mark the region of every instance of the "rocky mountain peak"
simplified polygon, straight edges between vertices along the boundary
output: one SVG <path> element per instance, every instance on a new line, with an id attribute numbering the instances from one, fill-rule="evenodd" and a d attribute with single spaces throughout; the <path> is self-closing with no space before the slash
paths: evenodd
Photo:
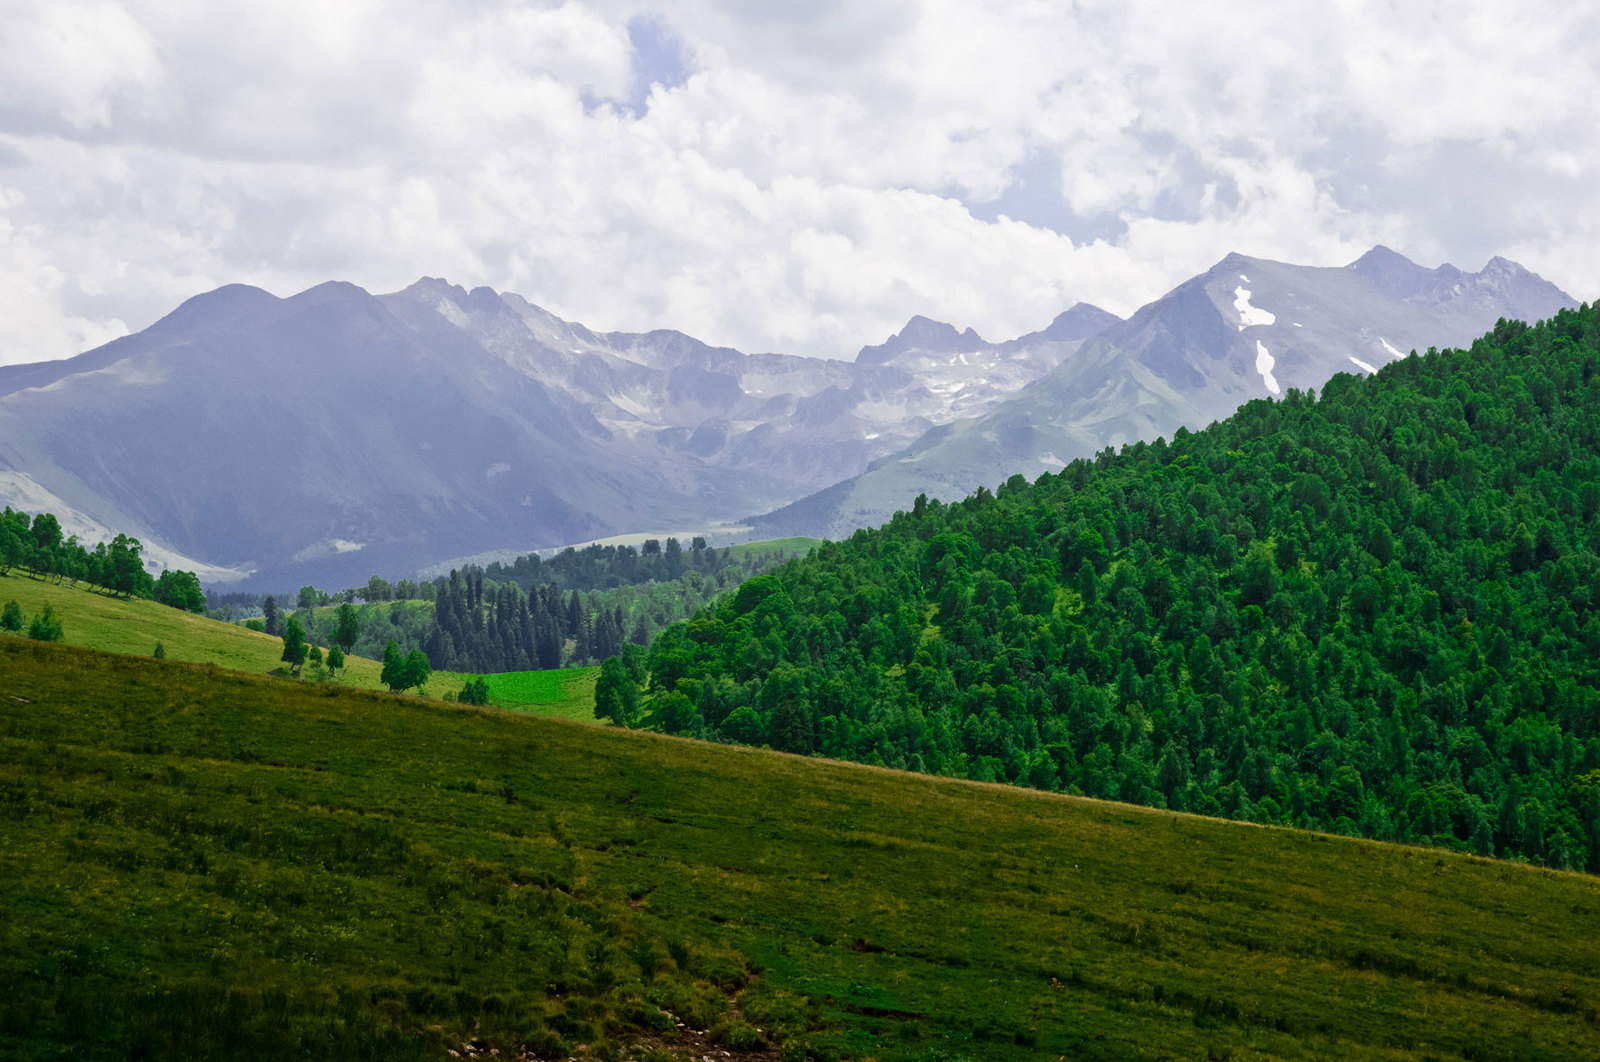
<path id="1" fill-rule="evenodd" d="M 1359 258 L 1348 267 L 1369 282 L 1379 293 L 1391 298 L 1404 298 L 1421 291 L 1435 283 L 1439 278 L 1436 270 L 1430 270 L 1413 262 L 1404 256 L 1382 245 L 1377 245 Z"/>
<path id="2" fill-rule="evenodd" d="M 182 330 L 194 327 L 215 327 L 240 318 L 280 302 L 279 298 L 260 288 L 243 284 L 229 284 L 188 299 L 153 325 L 151 330 L 160 332 Z"/>
<path id="3" fill-rule="evenodd" d="M 1086 339 L 1121 321 L 1117 316 L 1091 304 L 1078 302 L 1055 318 L 1050 325 L 1037 334 L 1039 338 L 1055 341 L 1070 341 Z"/>
<path id="4" fill-rule="evenodd" d="M 953 325 L 915 314 L 900 331 L 880 345 L 863 347 L 856 359 L 857 364 L 881 364 L 906 351 L 914 350 L 936 354 L 949 354 L 979 350 L 986 345 L 983 339 L 971 328 L 959 332 Z"/>

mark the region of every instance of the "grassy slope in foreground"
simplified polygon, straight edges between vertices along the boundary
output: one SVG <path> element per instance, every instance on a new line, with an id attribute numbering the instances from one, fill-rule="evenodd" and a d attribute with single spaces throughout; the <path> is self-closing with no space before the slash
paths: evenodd
<path id="1" fill-rule="evenodd" d="M 787 1056 L 896 1059 L 1151 1058 L 1565 1059 L 1600 1056 L 1600 883 L 1591 878 L 1445 854 L 425 702 L 273 681 L 4 638 L 0 645 L 0 1056 L 17 1058 L 162 1056 L 442 1058 L 442 1046 L 474 1030 L 508 1050 L 522 1039 L 601 1052 L 600 1027 L 652 1020 L 654 1002 L 705 1025 L 744 978 L 735 948 L 758 976 L 739 996 L 747 1018 L 791 1044 Z"/>

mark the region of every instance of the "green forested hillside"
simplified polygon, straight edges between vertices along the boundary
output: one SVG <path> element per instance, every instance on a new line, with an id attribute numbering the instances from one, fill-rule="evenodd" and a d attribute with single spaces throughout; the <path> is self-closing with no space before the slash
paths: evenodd
<path id="1" fill-rule="evenodd" d="M 954 776 L 1075 792 L 1154 806 L 1438 845 L 1600 872 L 1600 307 L 1584 307 L 1534 327 L 1504 322 L 1469 349 L 1397 360 L 1370 379 L 1337 376 L 1321 394 L 1251 402 L 1225 424 L 1079 461 L 1030 485 L 1022 477 L 953 505 L 919 499 L 913 511 L 750 582 L 701 615 L 658 636 L 650 651 L 652 721 L 663 729 Z"/>
<path id="2" fill-rule="evenodd" d="M 1562 1060 L 1600 1057 L 1600 888 L 1593 878 L 1434 852 L 686 741 L 14 639 L 0 639 L 0 1052 L 6 1060 L 247 1059 L 448 1059 L 447 1051 L 503 1058 L 838 1060 L 1012 1062 L 1037 1059 Z"/>

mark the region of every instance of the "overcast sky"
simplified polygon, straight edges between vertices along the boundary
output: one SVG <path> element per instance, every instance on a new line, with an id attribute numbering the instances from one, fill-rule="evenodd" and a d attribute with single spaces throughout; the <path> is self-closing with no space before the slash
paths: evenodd
<path id="1" fill-rule="evenodd" d="M 1586 302 L 1600 294 L 1600 19 L 1593 4 L 1464 3 L 959 2 L 728 0 L 517 2 L 0 0 L 0 364 L 66 356 L 147 325 L 191 295 L 235 281 L 287 295 L 332 278 L 387 292 L 427 275 L 514 292 L 600 330 L 671 327 L 738 348 L 849 357 L 921 312 L 1000 340 L 1041 326 L 1078 299 L 1125 314 L 1232 251 L 1308 264 L 1343 264 L 1379 241 L 1429 266 L 1445 261 L 1475 271 L 1494 253 L 1517 260 Z"/>

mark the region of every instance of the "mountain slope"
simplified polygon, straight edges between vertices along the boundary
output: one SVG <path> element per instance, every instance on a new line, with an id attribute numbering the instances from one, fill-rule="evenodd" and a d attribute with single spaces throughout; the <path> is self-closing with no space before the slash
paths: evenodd
<path id="1" fill-rule="evenodd" d="M 1180 425 L 1193 430 L 1229 415 L 1246 400 L 1321 387 L 1338 372 L 1366 375 L 1411 351 L 1470 342 L 1500 319 L 1539 320 L 1575 303 L 1560 290 L 1511 262 L 1496 257 L 1478 274 L 1466 274 L 1448 265 L 1429 271 L 1380 246 L 1344 268 L 1299 267 L 1234 254 L 1135 313 L 1096 332 L 1095 339 L 1045 376 L 981 416 L 942 426 L 853 479 L 752 521 L 763 533 L 843 537 L 855 528 L 882 523 L 921 493 L 950 500 L 1020 473 L 1029 478 L 1110 446 L 1170 436 Z"/>
<path id="2" fill-rule="evenodd" d="M 518 532 L 531 523 L 581 537 L 597 527 L 579 503 L 623 505 L 636 484 L 607 467 L 606 454 L 577 443 L 591 425 L 537 382 L 513 373 L 442 329 L 424 337 L 402 326 L 380 301 L 350 285 L 327 284 L 285 300 L 255 298 L 249 310 L 220 319 L 203 302 L 120 344 L 115 361 L 0 397 L 0 417 L 6 428 L 0 461 L 44 485 L 73 508 L 93 513 L 104 523 L 149 532 L 184 554 L 233 568 L 266 568 L 295 561 L 308 574 L 342 553 L 364 550 L 365 565 L 403 569 L 442 545 L 465 545 Z M 569 452 L 565 466 L 549 462 L 551 452 Z"/>
<path id="3" fill-rule="evenodd" d="M 23 1062 L 61 1058 L 439 1059 L 449 1050 L 502 1057 L 638 1057 L 648 1045 L 699 1058 L 764 1041 L 768 1057 L 1017 1062 L 1036 1058 L 1575 1059 L 1600 1053 L 1594 881 L 1464 857 L 550 721 L 286 683 L 0 639 L 8 705 L 0 755 L 0 909 L 25 916 L 0 919 L 0 1055 Z"/>
<path id="4" fill-rule="evenodd" d="M 701 617 L 662 632 L 650 650 L 655 725 L 695 735 L 1166 807 L 1450 847 L 1600 871 L 1600 310 L 1589 306 L 1533 327 L 1505 321 L 1469 348 L 1394 361 L 1369 380 L 1337 375 L 1316 400 L 1292 391 L 1279 402 L 1256 400 L 1204 431 L 1078 460 L 1030 485 L 1018 478 L 953 505 L 930 501 L 743 586 Z"/>
<path id="5" fill-rule="evenodd" d="M 658 527 L 700 528 L 793 499 L 849 476 L 943 421 L 982 410 L 1051 369 L 1074 344 L 1052 335 L 1019 346 L 983 373 L 959 357 L 928 358 L 909 328 L 900 359 L 860 364 L 714 348 L 677 332 L 599 334 L 556 317 L 518 297 L 423 280 L 402 292 L 376 297 L 349 284 L 325 284 L 287 299 L 235 285 L 190 300 L 153 327 L 68 361 L 0 369 L 0 501 L 59 513 L 86 539 L 113 527 L 139 534 L 155 557 L 216 579 L 252 573 L 257 584 L 354 583 L 375 571 L 398 575 L 464 555 L 562 544 Z"/>

